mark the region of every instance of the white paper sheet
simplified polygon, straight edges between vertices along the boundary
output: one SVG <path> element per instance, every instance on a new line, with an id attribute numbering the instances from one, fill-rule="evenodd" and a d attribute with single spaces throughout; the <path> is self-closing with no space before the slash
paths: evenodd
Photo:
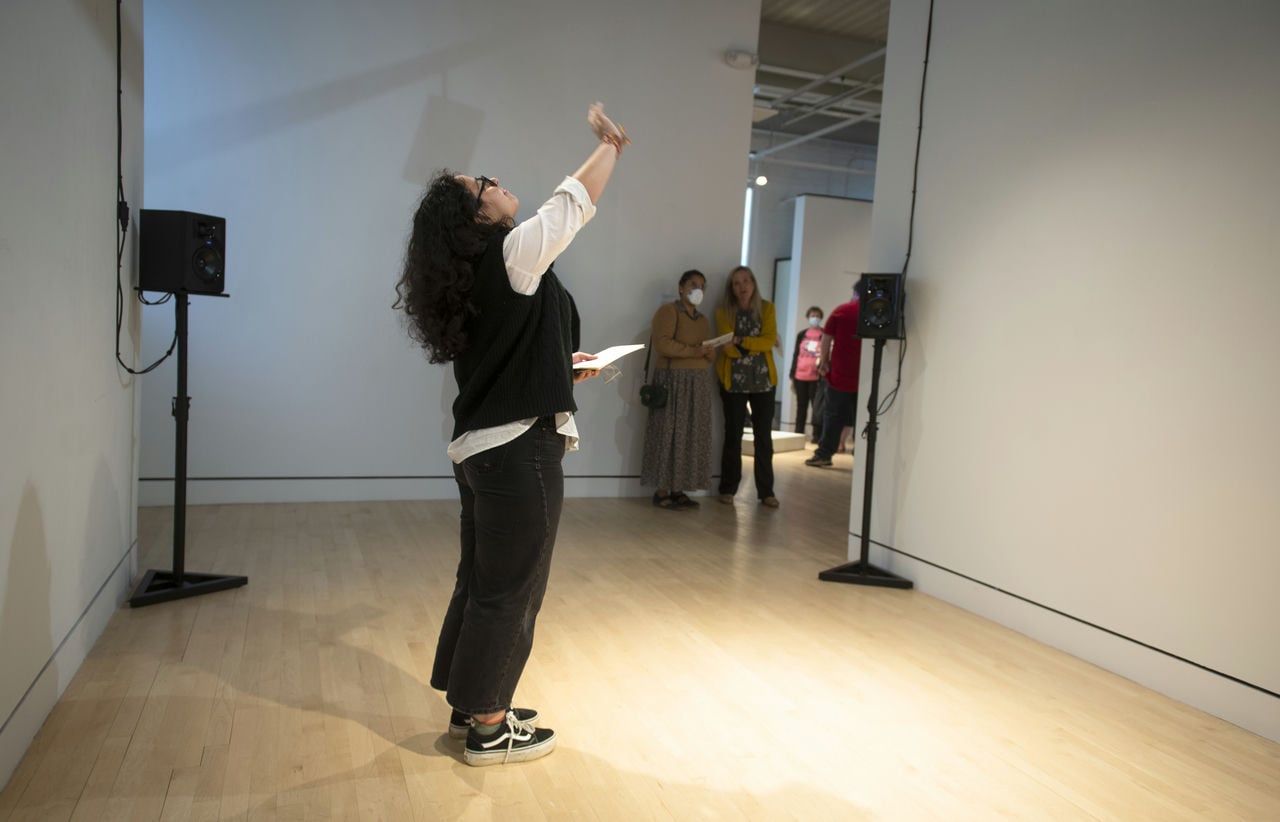
<path id="1" fill-rule="evenodd" d="M 615 361 L 628 354 L 645 348 L 645 344 L 635 344 L 631 345 L 622 345 L 609 347 L 596 354 L 596 359 L 591 360 L 576 364 L 572 367 L 576 370 L 597 370 Z"/>

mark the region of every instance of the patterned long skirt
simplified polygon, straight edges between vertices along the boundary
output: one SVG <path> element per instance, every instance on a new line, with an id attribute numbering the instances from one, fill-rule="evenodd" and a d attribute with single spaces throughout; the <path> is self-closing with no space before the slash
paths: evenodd
<path id="1" fill-rule="evenodd" d="M 709 368 L 692 369 L 658 369 L 652 380 L 668 390 L 668 403 L 662 408 L 650 410 L 645 434 L 641 481 L 643 485 L 672 490 L 689 491 L 709 488 L 712 474 L 712 421 L 714 390 L 714 375 Z"/>

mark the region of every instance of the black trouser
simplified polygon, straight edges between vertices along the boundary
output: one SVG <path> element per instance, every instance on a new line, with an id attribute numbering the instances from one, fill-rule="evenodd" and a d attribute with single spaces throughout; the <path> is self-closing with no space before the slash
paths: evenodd
<path id="1" fill-rule="evenodd" d="M 810 402 L 815 402 L 814 412 L 815 440 L 819 438 L 819 431 L 821 427 L 821 422 L 816 404 L 816 398 L 820 383 L 816 381 L 808 381 L 792 380 L 797 402 L 795 419 L 796 423 L 795 432 L 805 435 Z"/>
<path id="2" fill-rule="evenodd" d="M 754 441 L 754 473 L 758 499 L 773 497 L 772 441 L 771 434 L 776 389 L 757 393 L 730 393 L 721 388 L 725 425 L 719 494 L 735 494 L 741 481 L 742 469 L 741 444 L 749 402 Z"/>
<path id="3" fill-rule="evenodd" d="M 858 392 L 846 392 L 837 390 L 828 384 L 826 390 L 826 402 L 822 436 L 818 447 L 815 451 L 815 457 L 829 459 L 837 451 L 844 426 L 853 425 Z"/>
<path id="4" fill-rule="evenodd" d="M 456 583 L 440 632 L 430 686 L 446 692 L 450 706 L 469 715 L 494 713 L 508 708 L 532 647 L 535 621 L 544 597 L 563 498 L 563 436 L 556 432 L 554 417 L 544 417 L 516 440 L 474 455 L 453 467 L 461 498 L 461 551 Z"/>
<path id="5" fill-rule="evenodd" d="M 822 436 L 825 417 L 826 398 L 829 385 L 825 379 L 820 377 L 814 389 L 813 408 L 813 431 L 812 442 L 816 443 L 820 442 Z"/>

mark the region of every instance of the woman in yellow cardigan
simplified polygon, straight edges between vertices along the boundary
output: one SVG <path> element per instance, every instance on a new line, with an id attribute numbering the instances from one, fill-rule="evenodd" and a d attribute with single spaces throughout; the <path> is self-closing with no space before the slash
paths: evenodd
<path id="1" fill-rule="evenodd" d="M 754 474 L 757 496 L 765 507 L 776 508 L 780 505 L 773 488 L 772 449 L 771 435 L 777 377 L 772 351 L 777 335 L 774 304 L 761 299 L 755 276 L 750 268 L 740 265 L 731 272 L 721 306 L 716 310 L 717 335 L 733 333 L 733 341 L 722 348 L 716 366 L 724 412 L 724 439 L 719 490 L 721 503 L 732 504 L 740 483 L 742 471 L 741 443 L 748 405 L 754 434 Z"/>

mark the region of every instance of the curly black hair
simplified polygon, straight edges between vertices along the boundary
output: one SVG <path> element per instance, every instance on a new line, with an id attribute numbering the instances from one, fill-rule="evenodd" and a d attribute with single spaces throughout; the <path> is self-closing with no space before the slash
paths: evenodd
<path id="1" fill-rule="evenodd" d="M 450 169 L 441 169 L 433 176 L 415 212 L 401 276 L 396 286 L 397 298 L 392 308 L 403 309 L 407 317 L 409 335 L 425 349 L 431 363 L 448 363 L 467 350 L 465 324 L 478 310 L 471 300 L 476 267 L 491 239 L 512 229 L 511 221 L 492 222 L 479 212 L 476 195 Z"/>

